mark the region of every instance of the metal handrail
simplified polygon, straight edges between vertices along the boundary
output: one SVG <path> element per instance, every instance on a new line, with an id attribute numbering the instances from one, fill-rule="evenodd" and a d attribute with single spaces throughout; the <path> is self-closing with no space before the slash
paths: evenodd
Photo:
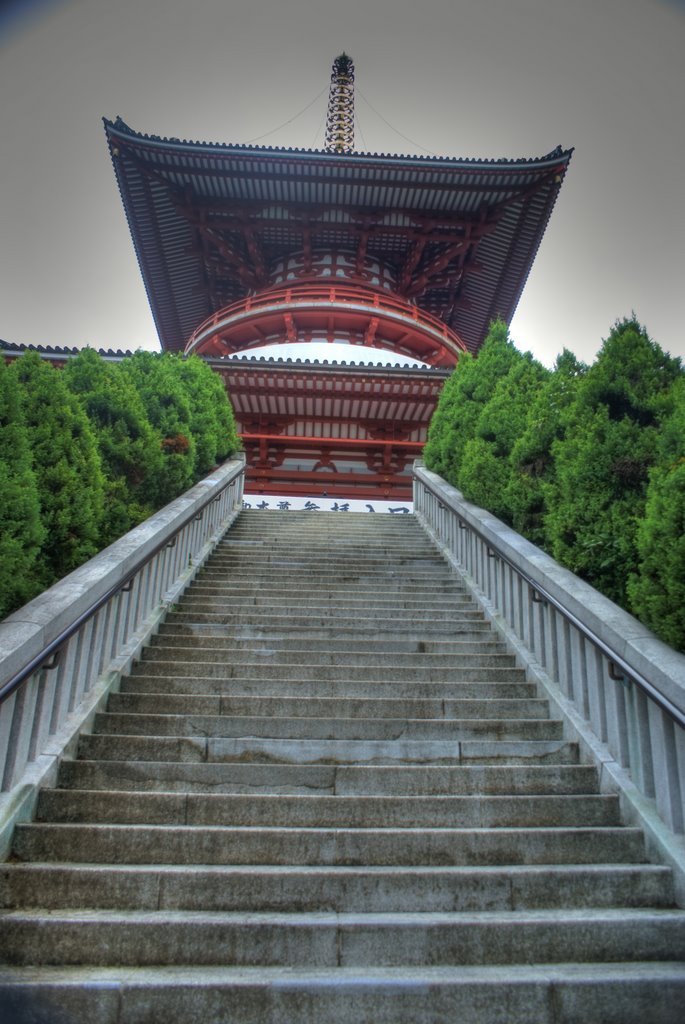
<path id="1" fill-rule="evenodd" d="M 463 522 L 465 527 L 475 535 L 519 576 L 525 581 L 533 592 L 539 595 L 568 621 L 608 659 L 609 663 L 618 668 L 636 684 L 647 696 L 673 719 L 680 727 L 685 729 L 685 713 L 660 692 L 639 670 L 635 668 L 620 654 L 599 637 L 596 633 L 547 590 L 516 564 L 480 530 L 460 517 L 458 512 L 454 510 L 461 526 Z M 441 508 L 445 507 L 443 497 L 429 481 L 417 477 L 422 485 L 436 498 Z"/>
<path id="2" fill-rule="evenodd" d="M 230 477 L 219 490 L 186 516 L 172 533 L 139 560 L 126 576 L 111 587 L 95 601 L 56 637 L 0 687 L 0 706 L 37 670 L 54 656 L 58 656 L 60 650 L 69 639 L 110 600 L 118 593 L 126 590 L 141 570 L 166 547 L 172 546 L 181 532 L 192 521 L 202 514 L 209 505 L 219 500 L 225 491 L 234 481 L 235 477 Z"/>

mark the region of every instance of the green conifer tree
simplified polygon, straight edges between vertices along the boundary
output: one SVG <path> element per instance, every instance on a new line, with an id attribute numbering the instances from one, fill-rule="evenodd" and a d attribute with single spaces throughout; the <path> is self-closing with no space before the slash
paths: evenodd
<path id="1" fill-rule="evenodd" d="M 668 356 L 653 342 L 634 318 L 617 323 L 602 348 L 595 363 L 579 382 L 574 401 L 563 416 L 563 437 L 552 445 L 556 469 L 545 519 L 546 546 L 556 558 L 622 606 L 627 607 L 627 581 L 637 568 L 636 528 L 644 512 L 649 470 L 656 458 L 659 423 L 669 407 L 672 384 L 682 372 L 679 361 Z"/>
<path id="2" fill-rule="evenodd" d="M 657 462 L 650 474 L 645 513 L 637 531 L 638 568 L 631 578 L 628 587 L 631 611 L 667 643 L 685 653 L 685 379 L 681 376 L 673 387 L 673 410 L 664 422 L 659 439 Z"/>
<path id="3" fill-rule="evenodd" d="M 112 542 L 153 513 L 157 507 L 153 500 L 163 468 L 160 433 L 150 424 L 140 396 L 129 376 L 122 371 L 120 363 L 109 364 L 92 349 L 84 349 L 66 364 L 63 374 L 70 391 L 78 397 L 94 430 L 105 478 L 105 510 L 100 541 L 102 548 Z"/>
<path id="4" fill-rule="evenodd" d="M 512 523 L 512 511 L 508 499 L 508 487 L 511 476 L 511 455 L 513 447 L 525 428 L 529 409 L 550 373 L 529 353 L 521 354 L 515 350 L 508 373 L 499 379 L 491 397 L 482 408 L 476 424 L 476 436 L 465 444 L 457 485 L 467 498 L 507 522 Z"/>
<path id="5" fill-rule="evenodd" d="M 190 409 L 190 428 L 195 441 L 195 455 L 194 476 L 196 480 L 202 478 L 218 463 L 232 455 L 240 446 L 232 409 L 221 378 L 198 356 L 194 355 L 179 363 L 180 378 Z"/>
<path id="6" fill-rule="evenodd" d="M 514 444 L 511 456 L 511 473 L 506 489 L 505 501 L 510 513 L 513 527 L 537 545 L 545 545 L 544 518 L 547 507 L 547 492 L 554 479 L 555 467 L 552 451 L 552 444 L 563 436 L 562 420 L 564 412 L 574 400 L 577 384 L 588 368 L 566 349 L 557 358 L 553 372 L 543 381 L 530 402 L 524 431 Z"/>
<path id="7" fill-rule="evenodd" d="M 28 352 L 10 366 L 9 373 L 20 396 L 39 492 L 42 524 L 45 530 L 45 540 L 39 558 L 39 578 L 43 587 L 47 587 L 77 567 L 97 552 L 104 502 L 104 482 L 96 443 L 91 426 L 77 399 L 69 392 L 61 373 L 34 352 Z"/>
<path id="8" fill-rule="evenodd" d="M 492 396 L 499 380 L 507 374 L 517 354 L 515 347 L 509 339 L 507 326 L 501 321 L 494 321 L 476 360 L 469 356 L 463 356 L 442 391 L 429 428 L 428 439 L 424 451 L 424 459 L 428 468 L 440 474 L 457 487 L 465 447 L 468 441 L 476 436 L 477 424 L 482 409 Z"/>
<path id="9" fill-rule="evenodd" d="M 161 471 L 156 481 L 150 481 L 155 491 L 149 496 L 156 508 L 163 506 L 188 489 L 194 481 L 195 453 L 195 441 L 192 433 L 190 404 L 181 377 L 182 360 L 178 356 L 139 351 L 119 365 L 136 388 L 151 423 L 161 436 L 160 446 L 163 457 Z"/>
<path id="10" fill-rule="evenodd" d="M 41 524 L 38 488 L 33 468 L 26 426 L 22 416 L 19 390 L 4 361 L 0 357 L 0 619 L 4 617 L 34 596 L 41 588 L 37 575 L 37 560 L 45 534 Z"/>

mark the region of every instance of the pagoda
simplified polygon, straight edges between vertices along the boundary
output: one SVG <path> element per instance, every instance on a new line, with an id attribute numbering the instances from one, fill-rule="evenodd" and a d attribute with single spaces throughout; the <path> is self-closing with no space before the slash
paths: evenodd
<path id="1" fill-rule="evenodd" d="M 464 352 L 477 353 L 493 318 L 511 319 L 561 186 L 572 153 L 558 148 L 540 159 L 472 160 L 359 153 L 354 150 L 354 65 L 345 53 L 333 63 L 324 150 L 303 150 L 181 141 L 136 133 L 120 119 L 104 122 L 111 156 L 162 349 L 203 356 L 222 375 L 234 408 L 247 456 L 247 490 L 253 493 L 407 500 L 411 493 L 410 467 L 425 440 L 427 426 L 445 376 Z M 294 342 L 345 342 L 350 346 L 350 363 L 258 358 L 261 346 Z M 383 364 L 354 365 L 354 347 L 383 350 Z M 412 367 L 387 364 L 387 352 L 425 365 Z"/>

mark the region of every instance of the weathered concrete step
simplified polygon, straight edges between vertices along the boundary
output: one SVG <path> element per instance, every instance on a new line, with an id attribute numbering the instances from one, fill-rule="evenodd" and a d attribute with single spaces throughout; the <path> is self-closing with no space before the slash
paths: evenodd
<path id="1" fill-rule="evenodd" d="M 339 591 L 343 594 L 359 589 L 360 593 L 370 595 L 376 594 L 391 596 L 396 593 L 410 596 L 414 593 L 424 595 L 434 589 L 436 596 L 434 603 L 438 604 L 438 598 L 463 600 L 472 599 L 465 587 L 446 571 L 427 574 L 410 573 L 402 574 L 388 569 L 374 573 L 357 571 L 342 571 L 333 566 L 310 572 L 305 566 L 300 570 L 290 569 L 274 570 L 257 566 L 251 569 L 247 565 L 244 569 L 219 571 L 209 567 L 204 569 L 188 589 L 188 595 L 200 589 L 213 588 L 224 594 L 234 589 L 242 590 L 271 589 L 286 589 L 295 585 L 302 588 L 304 594 L 310 590 L 314 594 Z"/>
<path id="2" fill-rule="evenodd" d="M 152 762 L 87 761 L 62 761 L 59 773 L 59 786 L 67 788 L 194 793 L 258 793 L 305 794 L 430 796 L 444 794 L 452 795 L 593 794 L 597 792 L 597 773 L 594 766 L 576 764 L 508 765 L 505 772 L 499 765 L 433 766 L 307 765 L 232 763 Z"/>
<path id="3" fill-rule="evenodd" d="M 380 968 L 370 966 L 324 970 L 269 967 L 98 968 L 14 968 L 0 972 L 0 994 L 11 1020 L 67 1021 L 71 1024 L 142 1024 L 163 1020 L 168 1024 L 186 1024 L 190 1020 L 201 1020 L 205 1024 L 274 1024 L 314 1022 L 333 1024 L 439 1024 L 456 1021 L 466 1024 L 550 1024 L 599 1021 L 603 1024 L 682 1024 L 682 1008 L 685 997 L 685 973 L 682 962 L 633 962 L 628 963 L 485 966 Z"/>
<path id="4" fill-rule="evenodd" d="M 217 695 L 232 698 L 250 697 L 315 699 L 324 698 L 365 699 L 370 695 L 372 699 L 402 699 L 406 698 L 448 700 L 474 699 L 479 700 L 532 698 L 537 691 L 534 683 L 523 681 L 510 683 L 468 682 L 374 681 L 372 686 L 366 681 L 325 679 L 317 680 L 260 679 L 224 679 L 201 676 L 182 676 L 166 678 L 162 675 L 146 675 L 141 671 L 122 680 L 121 693 Z"/>
<path id="5" fill-rule="evenodd" d="M 306 717 L 351 719 L 356 718 L 465 719 L 506 718 L 542 719 L 548 716 L 548 701 L 533 699 L 505 700 L 459 700 L 382 698 L 306 697 L 291 696 L 267 697 L 263 696 L 245 697 L 214 695 L 127 693 L 110 694 L 107 711 L 112 714 L 150 714 L 232 716 Z"/>
<path id="6" fill-rule="evenodd" d="M 367 601 L 370 605 L 392 602 L 425 602 L 433 608 L 446 601 L 450 607 L 477 607 L 471 596 L 449 585 L 443 586 L 438 582 L 404 581 L 398 584 L 391 578 L 384 580 L 374 580 L 358 577 L 338 585 L 331 573 L 314 579 L 305 574 L 298 576 L 291 574 L 278 578 L 271 574 L 261 577 L 256 573 L 232 581 L 229 576 L 223 583 L 205 580 L 192 584 L 185 593 L 183 601 L 208 601 L 240 598 L 248 601 L 258 596 L 266 594 L 274 600 L 291 597 L 295 591 L 301 600 L 356 604 Z"/>
<path id="7" fill-rule="evenodd" d="M 331 543 L 326 540 L 308 540 L 304 543 L 290 540 L 284 542 L 274 538 L 264 544 L 254 541 L 233 541 L 222 544 L 212 553 L 206 563 L 209 568 L 215 564 L 237 565 L 266 564 L 282 565 L 287 559 L 296 564 L 310 559 L 315 563 L 334 563 L 343 568 L 346 564 L 363 563 L 375 567 L 383 565 L 421 569 L 432 565 L 444 569 L 449 565 L 428 540 L 408 545 L 404 542 L 381 541 L 377 544 L 356 541 L 344 544 Z M 457 583 L 460 577 L 454 576 Z"/>
<path id="8" fill-rule="evenodd" d="M 348 764 L 460 764 L 466 762 L 512 764 L 522 764 L 549 761 L 556 763 L 574 763 L 577 759 L 577 745 L 558 739 L 525 740 L 521 739 L 457 738 L 442 741 L 422 740 L 283 739 L 253 736 L 232 738 L 197 736 L 168 737 L 162 736 L 82 735 L 78 745 L 79 756 L 86 759 L 125 760 L 138 759 L 145 760 L 222 762 L 237 760 L 257 762 L 308 764 L 323 763 Z"/>
<path id="9" fill-rule="evenodd" d="M 474 664 L 455 663 L 451 658 L 444 667 L 423 666 L 409 667 L 378 664 L 274 664 L 270 662 L 227 662 L 183 660 L 179 658 L 156 659 L 151 652 L 134 666 L 130 675 L 174 677 L 192 677 L 194 666 L 201 664 L 202 676 L 217 679 L 244 679 L 257 678 L 263 680 L 296 679 L 300 681 L 322 679 L 345 681 L 351 678 L 366 682 L 372 691 L 376 681 L 421 682 L 525 682 L 524 670 L 518 668 L 481 666 L 476 658 L 472 659 Z"/>
<path id="10" fill-rule="evenodd" d="M 298 556 L 300 552 L 318 557 L 319 553 L 324 557 L 328 557 L 331 549 L 345 551 L 345 557 L 353 557 L 355 550 L 361 551 L 364 556 L 379 557 L 379 553 L 394 555 L 398 562 L 409 563 L 426 559 L 439 562 L 440 556 L 425 532 L 419 526 L 419 531 L 412 537 L 401 537 L 401 543 L 397 545 L 397 538 L 384 536 L 383 532 L 370 531 L 364 538 L 342 532 L 333 537 L 329 536 L 317 537 L 310 532 L 300 535 L 298 545 L 290 537 L 286 546 L 278 545 L 279 535 L 261 533 L 250 538 L 240 537 L 235 528 L 231 528 L 217 546 L 212 557 L 245 553 L 245 557 L 258 557 L 260 550 L 264 555 L 275 558 Z M 369 543 L 375 535 L 378 543 Z"/>
<path id="11" fill-rule="evenodd" d="M 166 617 L 166 623 L 177 624 L 227 626 L 280 631 L 314 631 L 323 630 L 326 635 L 348 633 L 361 636 L 370 635 L 376 637 L 398 635 L 415 636 L 418 632 L 423 636 L 474 638 L 484 635 L 492 636 L 492 628 L 480 613 L 472 613 L 456 616 L 442 611 L 434 617 L 429 614 L 408 614 L 399 608 L 391 618 L 384 614 L 359 616 L 355 614 L 331 615 L 329 608 L 324 615 L 319 609 L 308 614 L 293 608 L 289 615 L 279 606 L 271 610 L 263 606 L 256 615 L 254 609 L 213 610 L 184 610 L 178 607 L 168 613 Z"/>
<path id="12" fill-rule="evenodd" d="M 463 586 L 444 560 L 434 552 L 425 558 L 405 558 L 376 552 L 364 555 L 346 552 L 344 556 L 314 552 L 310 549 L 298 553 L 285 548 L 279 553 L 268 551 L 257 557 L 254 553 L 239 555 L 218 552 L 214 553 L 200 572 L 200 579 L 206 574 L 221 572 L 226 576 L 245 575 L 254 570 L 261 575 L 304 574 L 321 577 L 327 572 L 332 572 L 342 581 L 349 577 L 368 574 L 374 577 L 378 575 L 394 577 L 399 580 L 415 577 L 440 578 L 454 585 Z"/>
<path id="13" fill-rule="evenodd" d="M 342 741 L 411 741 L 450 742 L 479 737 L 506 740 L 539 740 L 562 739 L 563 723 L 559 720 L 503 718 L 443 719 L 300 717 L 146 714 L 97 713 L 93 729 L 96 733 L 110 736 L 201 737 L 214 738 L 266 738 L 295 740 L 304 743 L 321 740 Z"/>
<path id="14" fill-rule="evenodd" d="M 445 569 L 449 565 L 429 540 L 411 544 L 381 541 L 377 544 L 356 541 L 345 544 L 332 544 L 325 540 L 309 540 L 305 543 L 272 539 L 266 543 L 238 541 L 225 542 L 215 549 L 206 562 L 207 568 L 216 564 L 227 565 L 248 565 L 253 564 L 282 566 L 288 560 L 296 564 L 310 560 L 314 563 L 333 563 L 343 568 L 349 564 L 363 563 L 373 567 L 392 566 L 423 569 L 433 566 Z M 459 576 L 454 576 L 455 581 L 459 582 Z"/>
<path id="15" fill-rule="evenodd" d="M 302 532 L 303 524 L 318 532 L 330 532 L 336 537 L 350 537 L 355 530 L 362 529 L 373 531 L 396 531 L 406 535 L 422 531 L 417 519 L 410 513 L 374 513 L 350 511 L 336 513 L 323 510 L 297 510 L 259 509 L 243 509 L 232 528 L 232 532 L 248 529 L 257 529 L 261 537 L 272 527 L 279 536 L 291 529 L 299 537 Z M 402 507 L 400 502 L 397 507 Z"/>
<path id="16" fill-rule="evenodd" d="M 45 918 L 37 911 L 9 912 L 1 916 L 0 955 L 9 964 L 81 964 L 131 966 L 164 964 L 269 965 L 321 967 L 413 965 L 417 961 L 434 965 L 518 964 L 591 961 L 685 960 L 685 911 L 658 909 L 587 909 L 563 912 L 537 910 L 502 913 L 384 914 L 266 914 L 109 911 L 55 911 Z"/>
<path id="17" fill-rule="evenodd" d="M 330 530 L 294 529 L 287 531 L 259 527 L 247 529 L 234 525 L 226 536 L 221 546 L 231 549 L 288 551 L 296 552 L 314 550 L 337 553 L 343 558 L 346 552 L 361 549 L 371 554 L 381 550 L 391 557 L 404 554 L 425 551 L 428 535 L 418 524 L 416 530 L 375 528 L 355 529 L 346 528 Z"/>
<path id="18" fill-rule="evenodd" d="M 324 589 L 338 586 L 343 590 L 358 584 L 369 591 L 373 589 L 424 590 L 432 585 L 442 594 L 454 593 L 459 596 L 468 596 L 468 590 L 460 579 L 445 565 L 438 564 L 432 569 L 415 569 L 403 571 L 386 562 L 384 566 L 346 565 L 333 561 L 329 564 L 310 565 L 304 560 L 301 565 L 270 566 L 266 564 L 244 564 L 207 563 L 198 574 L 192 586 L 212 586 L 227 590 L 233 581 L 240 588 L 257 579 L 265 585 L 287 586 L 289 581 L 312 585 L 313 589 Z"/>
<path id="19" fill-rule="evenodd" d="M 377 521 L 373 523 L 360 524 L 367 528 L 362 532 L 353 528 L 353 524 L 319 532 L 311 529 L 294 531 L 288 539 L 288 545 L 297 543 L 305 548 L 309 545 L 331 545 L 342 548 L 368 545 L 376 536 L 379 544 L 385 544 L 392 550 L 405 557 L 413 557 L 417 549 L 427 546 L 435 553 L 428 535 L 416 520 L 413 529 L 384 529 L 384 524 Z M 224 536 L 219 545 L 221 549 L 239 548 L 245 544 L 269 546 L 283 536 L 278 530 L 271 530 L 263 524 L 256 524 L 257 529 L 248 535 L 248 524 L 240 524 L 236 522 Z"/>
<path id="20" fill-rule="evenodd" d="M 457 676 L 462 669 L 517 669 L 514 656 L 506 652 L 486 650 L 466 653 L 454 651 L 440 652 L 429 651 L 421 652 L 358 650 L 354 644 L 340 650 L 328 651 L 324 649 L 313 650 L 306 646 L 283 650 L 265 645 L 258 645 L 247 650 L 234 647 L 230 642 L 220 640 L 208 641 L 194 645 L 174 643 L 173 639 L 159 638 L 158 642 L 146 648 L 140 661 L 142 665 L 171 661 L 181 663 L 190 659 L 196 664 L 231 662 L 235 667 L 247 668 L 248 675 L 252 666 L 273 667 L 279 672 L 293 665 L 314 669 L 332 666 L 348 668 L 376 668 L 382 665 L 392 677 L 398 670 L 434 668 L 442 670 L 443 674 L 453 671 Z"/>
<path id="21" fill-rule="evenodd" d="M 257 531 L 249 535 L 235 525 L 223 536 L 214 553 L 246 553 L 263 551 L 277 556 L 310 551 L 316 552 L 320 551 L 326 556 L 331 551 L 352 552 L 359 550 L 373 557 L 381 550 L 385 553 L 392 554 L 398 559 L 409 560 L 429 557 L 435 560 L 439 556 L 427 533 L 417 524 L 418 529 L 408 534 L 406 530 L 397 532 L 371 528 L 361 533 L 351 530 L 327 531 L 318 535 L 314 530 L 298 531 L 286 538 L 276 531 Z"/>
<path id="22" fill-rule="evenodd" d="M 359 654 L 390 654 L 487 655 L 508 653 L 504 643 L 487 634 L 481 639 L 426 639 L 405 637 L 401 634 L 383 637 L 325 636 L 311 630 L 309 636 L 302 637 L 299 633 L 279 634 L 246 626 L 232 628 L 222 625 L 198 625 L 162 624 L 159 633 L 151 638 L 151 647 L 163 647 L 168 644 L 173 647 L 198 648 L 230 648 L 237 651 L 253 650 L 280 652 L 324 651 L 330 653 L 345 653 L 352 650 Z"/>
<path id="23" fill-rule="evenodd" d="M 215 866 L 140 866 L 14 863 L 0 866 L 0 909 L 41 908 L 49 909 L 84 908 L 151 910 L 376 913 L 503 911 L 527 909 L 596 907 L 671 907 L 673 903 L 672 874 L 666 867 L 651 865 L 508 865 L 504 868 L 456 867 L 365 867 Z"/>
<path id="24" fill-rule="evenodd" d="M 250 864 L 317 865 L 494 866 L 509 865 L 638 863 L 644 860 L 644 839 L 639 829 L 606 827 L 571 828 L 427 829 L 351 829 L 137 825 L 30 824 L 16 826 L 13 852 L 19 860 L 130 864 Z"/>
<path id="25" fill-rule="evenodd" d="M 352 619 L 358 621 L 365 619 L 399 619 L 412 630 L 423 629 L 423 625 L 435 622 L 466 623 L 484 621 L 483 612 L 474 605 L 459 599 L 446 598 L 444 602 L 435 602 L 432 597 L 406 597 L 399 595 L 396 600 L 391 596 L 379 597 L 375 594 L 369 599 L 355 592 L 349 596 L 320 599 L 315 596 L 302 596 L 306 588 L 299 586 L 291 590 L 289 594 L 271 595 L 268 590 L 262 589 L 249 596 L 186 596 L 177 609 L 193 615 L 206 613 L 227 615 L 237 612 L 240 621 L 261 621 L 265 616 L 284 615 L 326 619 L 325 625 L 330 625 L 340 619 Z"/>
<path id="26" fill-rule="evenodd" d="M 382 558 L 314 557 L 308 551 L 299 556 L 285 555 L 281 558 L 259 559 L 249 558 L 239 559 L 214 556 L 201 569 L 198 576 L 200 583 L 208 578 L 217 578 L 226 582 L 232 579 L 249 579 L 251 571 L 261 577 L 270 579 L 308 577 L 317 580 L 333 579 L 341 584 L 368 577 L 373 581 L 384 580 L 401 584 L 415 580 L 442 583 L 457 590 L 464 590 L 464 584 L 441 558 L 404 563 L 386 556 Z"/>
<path id="27" fill-rule="evenodd" d="M 403 579 L 392 576 L 374 578 L 358 575 L 339 582 L 333 570 L 313 577 L 305 571 L 301 574 L 247 573 L 241 576 L 228 575 L 215 578 L 202 578 L 191 584 L 187 590 L 184 599 L 204 597 L 208 599 L 238 596 L 248 598 L 265 591 L 274 597 L 292 595 L 294 587 L 310 599 L 328 600 L 348 598 L 373 600 L 380 596 L 389 600 L 398 599 L 428 600 L 433 604 L 437 604 L 440 598 L 455 603 L 475 606 L 473 599 L 468 593 L 454 587 L 450 581 L 407 578 Z"/>
<path id="28" fill-rule="evenodd" d="M 109 792 L 100 791 L 44 790 L 40 796 L 36 820 L 51 822 L 169 825 L 210 825 L 335 828 L 492 828 L 616 826 L 620 824 L 618 801 L 615 796 L 482 796 L 393 797 L 389 796 L 294 796 L 258 794 L 239 795 Z"/>
<path id="29" fill-rule="evenodd" d="M 408 637 L 401 633 L 389 637 L 325 636 L 311 629 L 306 637 L 292 631 L 272 632 L 247 626 L 232 628 L 223 625 L 163 623 L 156 635 L 151 638 L 151 647 L 160 647 L 167 643 L 176 647 L 217 647 L 228 646 L 234 649 L 264 649 L 278 651 L 312 651 L 345 652 L 352 649 L 359 653 L 444 654 L 507 654 L 506 645 L 490 633 L 477 640 Z"/>
<path id="30" fill-rule="evenodd" d="M 482 613 L 473 602 L 460 595 L 448 595 L 442 600 L 422 594 L 409 594 L 389 588 L 386 594 L 379 594 L 377 588 L 371 588 L 367 591 L 356 587 L 348 595 L 338 594 L 333 590 L 327 598 L 307 593 L 306 585 L 291 586 L 286 593 L 272 595 L 268 588 L 257 587 L 251 596 L 238 594 L 232 589 L 224 595 L 203 595 L 190 592 L 181 599 L 184 610 L 220 610 L 225 607 L 244 606 L 245 611 L 255 608 L 290 608 L 319 610 L 322 606 L 327 610 L 345 615 L 346 608 L 354 615 L 385 612 L 393 614 L 395 609 L 406 612 L 415 610 L 428 619 L 441 612 L 443 618 L 457 614 L 463 618 L 482 617 Z M 430 595 L 435 593 L 430 587 Z"/>
<path id="31" fill-rule="evenodd" d="M 209 762 L 236 761 L 293 764 L 460 764 L 466 762 L 512 764 L 541 762 L 546 759 L 556 763 L 573 763 L 577 757 L 577 747 L 562 740 L 480 739 L 452 739 L 448 741 L 410 740 L 282 739 L 252 736 L 232 738 L 196 736 L 174 737 L 157 736 L 85 735 L 79 739 L 79 756 L 86 759 Z"/>

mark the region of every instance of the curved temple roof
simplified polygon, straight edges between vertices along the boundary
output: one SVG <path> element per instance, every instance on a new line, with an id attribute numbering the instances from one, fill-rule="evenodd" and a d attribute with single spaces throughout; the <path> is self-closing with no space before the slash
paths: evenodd
<path id="1" fill-rule="evenodd" d="M 468 160 L 283 149 L 188 142 L 139 134 L 120 120 L 104 120 L 114 168 L 163 350 L 181 351 L 198 324 L 221 308 L 267 286 L 272 263 L 291 253 L 336 250 L 355 253 L 360 267 L 368 255 L 393 268 L 399 294 L 445 322 L 476 352 L 494 316 L 511 319 L 561 186 L 573 150 L 557 149 L 541 158 L 514 160 Z"/>

